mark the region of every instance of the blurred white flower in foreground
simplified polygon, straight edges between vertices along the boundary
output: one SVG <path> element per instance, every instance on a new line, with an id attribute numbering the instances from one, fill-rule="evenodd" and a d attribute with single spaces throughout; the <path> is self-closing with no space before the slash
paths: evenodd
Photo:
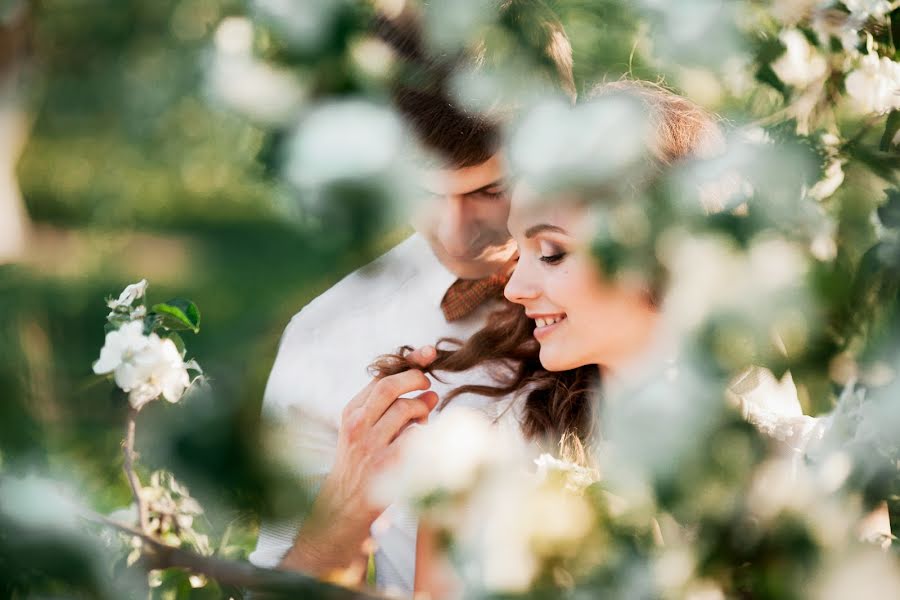
<path id="1" fill-rule="evenodd" d="M 392 468 L 387 470 L 373 485 L 372 494 L 379 501 L 393 501 L 398 495 L 404 499 L 415 502 L 435 493 L 459 494 L 471 490 L 490 465 L 509 458 L 510 454 L 509 440 L 493 427 L 489 419 L 478 411 L 467 408 L 452 408 L 440 414 L 426 426 L 415 426 L 408 432 L 402 459 Z"/>
<path id="2" fill-rule="evenodd" d="M 183 359 L 173 341 L 169 339 L 161 339 L 157 334 L 143 335 L 143 321 L 133 321 L 123 325 L 120 329 L 108 333 L 99 358 L 95 363 L 93 369 L 96 374 L 114 373 L 116 384 L 123 390 L 129 393 L 129 400 L 132 406 L 137 409 L 162 395 L 169 402 L 177 402 L 191 382 Z"/>
<path id="3" fill-rule="evenodd" d="M 533 461 L 537 467 L 536 475 L 540 481 L 551 481 L 555 479 L 561 479 L 568 491 L 579 493 L 599 479 L 595 471 L 572 462 L 556 458 L 545 452 Z"/>
<path id="4" fill-rule="evenodd" d="M 400 152 L 403 142 L 403 130 L 399 119 L 386 108 L 358 100 L 351 100 L 322 105 L 308 116 L 291 144 L 290 177 L 301 186 L 326 184 L 337 180 L 364 178 L 379 175 L 391 167 Z"/>
<path id="5" fill-rule="evenodd" d="M 477 31 L 482 28 L 496 18 L 496 12 L 492 3 L 481 0 L 433 0 L 424 4 L 425 25 L 427 34 L 425 39 L 436 48 L 449 53 L 464 48 L 466 44 L 471 42 L 473 31 Z"/>
<path id="6" fill-rule="evenodd" d="M 821 47 L 828 48 L 832 38 L 839 40 L 844 52 L 851 56 L 859 55 L 858 46 L 860 39 L 860 30 L 865 25 L 865 20 L 851 15 L 828 9 L 820 6 L 820 9 L 813 12 L 812 20 L 810 24 L 812 29 L 815 33 Z M 826 4 L 831 0 L 821 0 Z M 841 14 L 840 18 L 834 17 Z"/>
<path id="7" fill-rule="evenodd" d="M 278 33 L 280 38 L 290 46 L 301 48 L 306 51 L 315 50 L 328 43 L 340 16 L 341 11 L 350 4 L 345 0 L 305 0 L 301 2 L 294 0 L 254 0 L 250 3 L 254 14 Z"/>
<path id="8" fill-rule="evenodd" d="M 817 5 L 820 4 L 821 0 L 774 0 L 771 9 L 771 13 L 777 20 L 788 25 L 794 25 L 809 16 Z"/>
<path id="9" fill-rule="evenodd" d="M 812 597 L 818 600 L 843 600 L 849 598 L 864 598 L 868 600 L 893 600 L 900 597 L 900 578 L 895 563 L 895 557 L 871 548 L 863 548 L 852 555 L 839 557 L 834 564 L 821 570 L 821 578 Z"/>
<path id="10" fill-rule="evenodd" d="M 574 108 L 564 102 L 550 101 L 538 105 L 527 113 L 511 136 L 509 155 L 513 170 L 538 191 L 552 191 L 568 184 L 587 184 L 616 183 L 626 170 L 642 164 L 649 132 L 646 111 L 637 99 L 624 92 L 612 90 L 591 101 Z"/>
<path id="11" fill-rule="evenodd" d="M 215 34 L 215 51 L 208 81 L 212 94 L 230 107 L 265 124 L 284 124 L 294 119 L 305 99 L 306 91 L 294 74 L 284 69 L 276 68 L 253 57 L 253 25 L 246 18 L 230 17 L 223 20 Z"/>
<path id="12" fill-rule="evenodd" d="M 844 163 L 839 159 L 835 158 L 829 163 L 824 172 L 824 177 L 810 188 L 808 193 L 811 198 L 821 201 L 833 195 L 844 181 L 845 175 L 842 167 Z"/>
<path id="13" fill-rule="evenodd" d="M 286 178 L 298 188 L 298 197 L 303 207 L 313 210 L 344 210 L 347 219 L 354 219 L 354 213 L 347 203 L 350 198 L 378 203 L 382 213 L 413 211 L 417 208 L 412 202 L 421 198 L 421 192 L 417 185 L 422 174 L 414 169 L 416 150 L 399 117 L 387 107 L 358 99 L 323 103 L 305 115 L 288 145 L 289 154 L 284 166 Z"/>
<path id="14" fill-rule="evenodd" d="M 862 57 L 859 68 L 851 72 L 846 78 L 845 84 L 848 93 L 860 110 L 866 113 L 884 114 L 894 110 L 900 109 L 900 63 L 895 62 L 886 57 L 880 57 L 874 53 L 870 53 Z"/>
<path id="15" fill-rule="evenodd" d="M 851 13 L 852 16 L 859 19 L 867 19 L 870 17 L 881 18 L 891 11 L 891 3 L 887 0 L 843 0 L 843 3 Z"/>
<path id="16" fill-rule="evenodd" d="M 779 38 L 785 46 L 785 52 L 779 59 L 772 63 L 771 67 L 782 82 L 791 86 L 802 89 L 825 77 L 828 67 L 825 58 L 813 47 L 802 33 L 794 28 L 783 31 Z"/>
<path id="17" fill-rule="evenodd" d="M 661 241 L 657 253 L 670 270 L 672 285 L 665 301 L 670 323 L 676 330 L 688 330 L 701 325 L 716 311 L 736 309 L 765 323 L 772 308 L 765 299 L 789 291 L 796 293 L 798 305 L 805 300 L 803 284 L 807 266 L 800 248 L 784 239 L 776 238 L 760 239 L 754 242 L 746 253 L 722 237 L 680 235 L 674 232 Z"/>
<path id="18" fill-rule="evenodd" d="M 736 379 L 729 388 L 729 393 L 737 397 L 743 417 L 755 426 L 763 433 L 783 443 L 789 448 L 801 453 L 809 443 L 822 438 L 826 424 L 824 420 L 804 415 L 799 400 L 797 390 L 790 372 L 786 372 L 780 382 L 769 369 L 755 366 L 749 368 Z"/>
<path id="19" fill-rule="evenodd" d="M 77 525 L 78 507 L 71 494 L 61 483 L 32 474 L 22 477 L 0 478 L 0 513 L 5 514 L 14 521 L 26 527 L 50 530 L 65 530 L 74 531 Z"/>
<path id="20" fill-rule="evenodd" d="M 472 508 L 465 512 L 466 521 L 458 527 L 457 539 L 474 561 L 468 571 L 471 584 L 495 592 L 522 592 L 527 590 L 544 565 L 553 562 L 557 558 L 572 558 L 578 555 L 581 542 L 590 534 L 594 521 L 594 513 L 587 499 L 551 482 L 541 482 L 530 474 L 519 471 L 498 474 L 479 489 L 472 501 Z"/>
<path id="21" fill-rule="evenodd" d="M 523 440 L 514 419 L 494 421 L 480 410 L 459 406 L 438 414 L 428 425 L 415 427 L 409 434 L 401 460 L 375 482 L 371 491 L 374 500 L 396 502 L 398 498 L 423 506 L 429 522 L 450 534 L 460 550 L 456 555 L 463 563 L 460 571 L 470 586 L 495 591 L 525 591 L 551 557 L 573 557 L 594 523 L 593 509 L 581 491 L 596 479 L 591 472 L 572 463 L 544 455 L 535 460 L 537 472 L 531 472 L 526 458 L 530 448 Z"/>

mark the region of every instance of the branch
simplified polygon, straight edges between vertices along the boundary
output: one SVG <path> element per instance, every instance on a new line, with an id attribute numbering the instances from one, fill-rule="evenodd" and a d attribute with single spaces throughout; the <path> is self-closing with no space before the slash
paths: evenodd
<path id="1" fill-rule="evenodd" d="M 377 600 L 380 596 L 323 582 L 313 577 L 297 572 L 263 569 L 246 562 L 206 556 L 184 549 L 166 545 L 128 525 L 122 524 L 91 510 L 79 507 L 80 517 L 91 522 L 116 529 L 122 532 L 139 538 L 143 544 L 141 561 L 147 570 L 173 568 L 180 568 L 194 573 L 203 574 L 220 583 L 251 590 L 254 600 L 287 597 L 312 597 L 325 600 Z"/>
<path id="2" fill-rule="evenodd" d="M 131 408 L 128 415 L 126 439 L 124 445 L 124 460 L 123 469 L 130 485 L 137 508 L 141 532 L 149 532 L 148 511 L 140 492 L 142 488 L 140 481 L 134 469 L 134 461 L 136 457 L 134 450 L 137 409 Z"/>

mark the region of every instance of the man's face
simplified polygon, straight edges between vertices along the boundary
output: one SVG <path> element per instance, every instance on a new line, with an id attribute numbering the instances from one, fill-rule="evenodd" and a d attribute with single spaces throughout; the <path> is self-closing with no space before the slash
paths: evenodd
<path id="1" fill-rule="evenodd" d="M 427 173 L 424 182 L 426 198 L 413 220 L 413 225 L 420 234 L 427 239 L 437 257 L 446 268 L 462 279 L 475 279 L 489 276 L 510 259 L 516 248 L 508 232 L 507 225 L 510 204 L 503 161 L 498 154 L 478 165 L 457 169 L 436 169 Z"/>

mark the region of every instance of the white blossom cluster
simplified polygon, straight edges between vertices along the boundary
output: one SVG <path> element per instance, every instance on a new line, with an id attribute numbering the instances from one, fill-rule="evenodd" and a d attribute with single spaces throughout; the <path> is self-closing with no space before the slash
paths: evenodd
<path id="1" fill-rule="evenodd" d="M 900 108 L 900 64 L 888 56 L 880 55 L 870 35 L 866 33 L 867 51 L 864 55 L 859 50 L 866 24 L 871 20 L 882 21 L 893 8 L 888 0 L 843 0 L 842 4 L 850 13 L 834 13 L 834 2 L 827 0 L 781 0 L 774 3 L 772 14 L 787 26 L 778 37 L 786 50 L 770 67 L 784 84 L 803 92 L 815 85 L 821 86 L 833 70 L 846 71 L 845 85 L 847 93 L 856 109 L 865 114 L 882 115 Z M 817 47 L 828 48 L 831 36 L 839 39 L 845 56 L 832 59 L 824 55 Z M 807 17 L 819 43 L 815 45 L 796 26 Z"/>
<path id="2" fill-rule="evenodd" d="M 596 521 L 595 509 L 583 491 L 599 479 L 596 471 L 545 453 L 529 462 L 528 457 L 533 454 L 506 422 L 494 423 L 477 409 L 451 408 L 427 425 L 415 429 L 398 465 L 375 483 L 373 494 L 381 501 L 398 499 L 420 506 L 430 522 L 446 531 L 462 551 L 460 571 L 469 586 L 491 592 L 520 592 L 528 590 L 545 566 L 563 557 L 571 557 L 591 535 Z"/>
<path id="3" fill-rule="evenodd" d="M 129 401 L 133 408 L 139 409 L 147 403 L 160 397 L 172 403 L 178 402 L 191 383 L 188 368 L 197 368 L 195 362 L 185 363 L 184 358 L 172 339 L 160 337 L 156 332 L 145 332 L 144 317 L 147 311 L 143 305 L 135 307 L 134 303 L 144 297 L 147 287 L 146 279 L 125 288 L 118 299 L 109 301 L 108 306 L 113 310 L 107 319 L 113 324 L 125 320 L 118 328 L 107 333 L 98 359 L 93 366 L 94 373 L 101 375 L 112 374 L 116 385 L 128 394 Z"/>

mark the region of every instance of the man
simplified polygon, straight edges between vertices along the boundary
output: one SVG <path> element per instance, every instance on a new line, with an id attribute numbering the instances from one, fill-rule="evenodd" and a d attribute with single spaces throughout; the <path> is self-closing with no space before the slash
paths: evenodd
<path id="1" fill-rule="evenodd" d="M 260 566 L 299 570 L 323 577 L 340 570 L 364 576 L 369 538 L 374 542 L 376 581 L 379 589 L 412 593 L 417 520 L 401 506 L 372 506 L 367 494 L 368 485 L 383 466 L 395 458 L 408 423 L 425 421 L 447 387 L 416 370 L 371 382 L 365 368 L 378 356 L 405 344 L 426 347 L 416 358 L 424 367 L 434 356 L 429 345 L 446 336 L 464 340 L 483 325 L 493 299 L 499 299 L 516 249 L 506 229 L 509 205 L 500 142 L 499 124 L 455 107 L 445 90 L 452 66 L 429 61 L 412 25 L 381 21 L 378 32 L 402 59 L 424 66 L 426 87 L 398 86 L 394 99 L 398 111 L 406 118 L 422 146 L 438 154 L 444 163 L 428 170 L 423 205 L 412 222 L 417 233 L 369 265 L 353 273 L 307 305 L 287 326 L 265 393 L 264 413 L 291 425 L 291 452 L 308 484 L 319 490 L 310 516 L 301 525 L 264 523 L 251 561 Z M 557 21 L 541 17 L 538 29 L 544 32 L 544 55 L 554 66 L 559 87 L 573 94 L 570 47 Z"/>

